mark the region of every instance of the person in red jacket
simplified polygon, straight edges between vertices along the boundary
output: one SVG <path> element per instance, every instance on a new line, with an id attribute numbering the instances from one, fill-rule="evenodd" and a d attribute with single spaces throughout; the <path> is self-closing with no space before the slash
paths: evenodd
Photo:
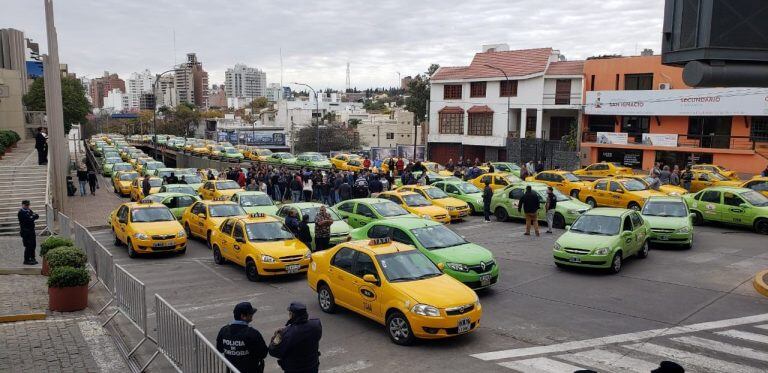
<path id="1" fill-rule="evenodd" d="M 241 169 L 238 169 L 237 172 L 237 181 L 241 188 L 244 188 L 247 182 L 245 174 L 243 173 Z"/>
<path id="2" fill-rule="evenodd" d="M 363 167 L 366 169 L 370 169 L 371 163 L 370 159 L 367 157 L 365 157 L 363 163 Z"/>
<path id="3" fill-rule="evenodd" d="M 396 163 L 397 174 L 399 175 L 402 174 L 404 167 L 404 160 L 403 162 L 402 158 L 398 158 L 397 162 Z"/>

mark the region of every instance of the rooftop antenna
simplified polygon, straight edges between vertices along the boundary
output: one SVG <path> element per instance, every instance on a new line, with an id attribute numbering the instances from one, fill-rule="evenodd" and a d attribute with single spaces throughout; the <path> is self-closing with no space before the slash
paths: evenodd
<path id="1" fill-rule="evenodd" d="M 351 88 L 350 69 L 350 64 L 351 63 L 347 62 L 346 67 L 346 91 L 349 92 Z"/>
<path id="2" fill-rule="evenodd" d="M 173 62 L 174 62 L 173 66 L 175 67 L 177 63 L 176 56 L 176 42 L 175 33 L 175 29 L 174 27 L 172 32 L 173 34 Z"/>

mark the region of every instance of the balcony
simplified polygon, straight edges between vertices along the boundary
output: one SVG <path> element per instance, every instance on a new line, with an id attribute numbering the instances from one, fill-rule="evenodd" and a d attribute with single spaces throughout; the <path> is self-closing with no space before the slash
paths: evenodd
<path id="1" fill-rule="evenodd" d="M 562 105 L 566 106 L 575 105 L 581 105 L 582 94 L 580 92 L 560 93 L 550 92 L 552 93 L 543 93 L 543 105 Z"/>
<path id="2" fill-rule="evenodd" d="M 712 135 L 695 135 L 677 134 L 677 141 L 675 146 L 667 145 L 656 145 L 643 143 L 641 135 L 628 134 L 626 143 L 598 143 L 598 139 L 597 132 L 583 132 L 581 141 L 585 144 L 594 144 L 603 147 L 623 146 L 635 148 L 642 147 L 658 147 L 696 149 L 702 150 L 707 149 L 718 149 L 744 151 L 754 151 L 756 147 L 755 142 L 752 137 L 748 136 Z"/>

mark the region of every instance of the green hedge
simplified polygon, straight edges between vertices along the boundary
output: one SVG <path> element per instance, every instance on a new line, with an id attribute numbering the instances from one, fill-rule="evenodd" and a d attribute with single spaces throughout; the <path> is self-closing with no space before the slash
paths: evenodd
<path id="1" fill-rule="evenodd" d="M 74 246 L 74 242 L 71 240 L 63 237 L 57 236 L 49 236 L 40 246 L 40 255 L 43 256 L 50 250 L 58 247 L 65 246 Z"/>
<path id="2" fill-rule="evenodd" d="M 14 144 L 20 140 L 20 136 L 16 132 L 9 130 L 0 130 L 0 145 L 2 145 L 4 149 L 6 149 Z"/>
<path id="3" fill-rule="evenodd" d="M 72 287 L 88 285 L 90 278 L 89 272 L 83 268 L 66 267 L 53 268 L 48 279 L 48 287 L 62 288 L 67 287 Z"/>
<path id="4" fill-rule="evenodd" d="M 77 268 L 83 268 L 87 260 L 85 253 L 81 249 L 74 247 L 58 247 L 47 252 L 45 257 L 50 268 L 64 267 L 65 266 Z"/>

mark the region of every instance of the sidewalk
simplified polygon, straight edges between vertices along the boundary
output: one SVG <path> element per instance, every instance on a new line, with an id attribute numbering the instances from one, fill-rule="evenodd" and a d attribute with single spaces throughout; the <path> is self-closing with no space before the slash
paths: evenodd
<path id="1" fill-rule="evenodd" d="M 99 176 L 99 189 L 96 190 L 95 196 L 88 194 L 82 198 L 77 191 L 75 196 L 66 197 L 63 213 L 70 217 L 74 221 L 78 222 L 87 228 L 96 227 L 102 227 L 107 225 L 108 215 L 123 202 L 127 202 L 127 199 L 122 199 L 115 194 L 110 179 Z M 76 177 L 73 177 L 76 187 L 79 188 Z"/>

